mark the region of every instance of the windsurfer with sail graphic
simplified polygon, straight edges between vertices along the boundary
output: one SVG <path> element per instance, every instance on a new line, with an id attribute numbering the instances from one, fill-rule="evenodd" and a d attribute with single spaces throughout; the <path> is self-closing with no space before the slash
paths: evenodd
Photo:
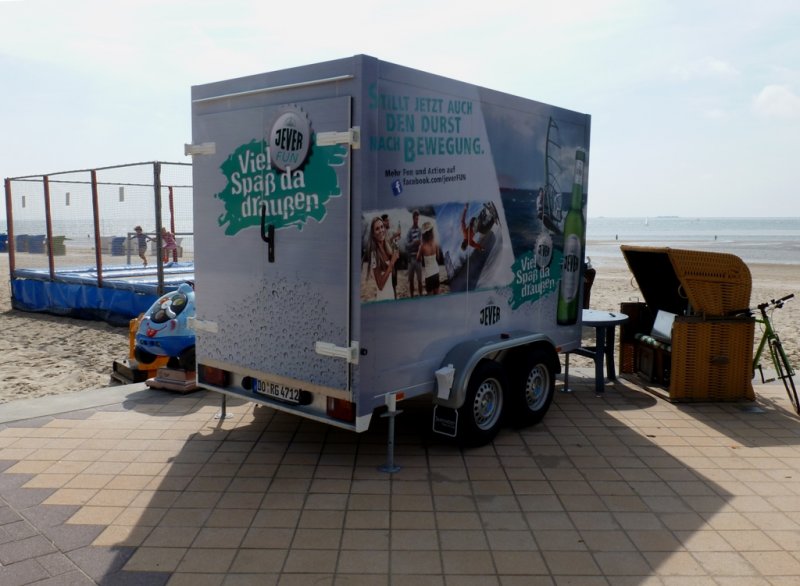
<path id="1" fill-rule="evenodd" d="M 466 250 L 468 245 L 482 252 L 483 248 L 480 243 L 475 240 L 475 233 L 476 231 L 477 217 L 472 217 L 467 225 L 466 218 L 469 204 L 465 204 L 461 217 L 461 228 L 464 238 L 461 245 L 461 250 Z"/>

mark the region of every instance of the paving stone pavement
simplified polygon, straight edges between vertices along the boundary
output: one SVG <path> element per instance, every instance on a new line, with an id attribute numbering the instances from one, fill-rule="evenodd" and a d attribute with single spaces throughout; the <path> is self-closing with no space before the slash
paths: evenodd
<path id="1" fill-rule="evenodd" d="M 672 404 L 645 392 L 630 379 L 608 385 L 604 396 L 595 396 L 591 369 L 571 368 L 571 393 L 558 393 L 543 424 L 524 429 L 505 428 L 490 446 L 462 450 L 429 433 L 429 409 L 421 402 L 401 403 L 394 458 L 401 471 L 391 475 L 378 469 L 387 462 L 386 419 L 375 416 L 370 432 L 355 434 L 244 402 L 228 401 L 229 419 L 219 420 L 220 396 L 208 393 L 175 394 L 135 385 L 0 405 L 0 585 L 35 584 L 74 585 L 404 585 L 647 585 L 800 585 L 800 419 L 791 412 L 781 385 L 757 385 L 757 403 Z"/>

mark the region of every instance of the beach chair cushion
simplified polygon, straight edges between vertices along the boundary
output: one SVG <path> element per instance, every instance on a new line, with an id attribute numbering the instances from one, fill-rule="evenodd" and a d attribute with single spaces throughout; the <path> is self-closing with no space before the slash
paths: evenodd
<path id="1" fill-rule="evenodd" d="M 666 351 L 667 352 L 671 352 L 671 345 L 663 342 L 657 339 L 652 336 L 645 334 L 639 333 L 635 335 L 635 339 L 639 342 L 648 346 Z"/>
<path id="2" fill-rule="evenodd" d="M 670 357 L 672 350 L 671 342 L 672 338 L 672 326 L 677 314 L 659 310 L 650 333 L 637 333 L 634 337 L 637 342 L 636 361 L 636 370 L 647 378 L 650 382 L 667 385 L 670 379 L 671 361 Z"/>
<path id="3" fill-rule="evenodd" d="M 670 352 L 671 348 L 672 325 L 676 317 L 676 314 L 661 310 L 658 310 L 654 324 L 651 330 L 650 334 L 638 333 L 634 336 L 636 340 L 651 347 L 658 348 Z"/>

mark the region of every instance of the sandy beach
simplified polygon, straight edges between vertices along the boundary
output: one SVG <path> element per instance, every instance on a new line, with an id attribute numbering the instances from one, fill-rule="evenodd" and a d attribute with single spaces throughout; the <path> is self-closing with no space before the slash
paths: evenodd
<path id="1" fill-rule="evenodd" d="M 112 384 L 111 374 L 113 361 L 128 356 L 128 331 L 99 321 L 90 321 L 12 310 L 11 305 L 7 254 L 0 254 L 0 403 L 16 400 L 106 387 Z M 597 274 L 591 293 L 591 307 L 598 309 L 618 310 L 620 302 L 642 300 L 631 274 L 620 254 L 619 259 L 605 259 L 602 265 L 596 266 Z M 759 264 L 749 266 L 753 282 L 751 305 L 791 293 L 800 296 L 800 269 L 796 266 Z M 774 314 L 774 320 L 785 346 L 794 364 L 800 366 L 800 299 L 796 299 Z"/>
<path id="2" fill-rule="evenodd" d="M 128 328 L 112 327 L 104 322 L 67 318 L 41 313 L 24 312 L 11 309 L 8 257 L 4 252 L 0 257 L 0 403 L 22 399 L 107 387 L 113 383 L 111 376 L 113 360 L 128 357 Z"/>

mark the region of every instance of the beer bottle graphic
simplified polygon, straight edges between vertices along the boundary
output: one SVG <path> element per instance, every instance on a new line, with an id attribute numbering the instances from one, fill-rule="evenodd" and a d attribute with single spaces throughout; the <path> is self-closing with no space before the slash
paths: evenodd
<path id="1" fill-rule="evenodd" d="M 563 234 L 564 239 L 561 277 L 557 307 L 557 324 L 562 325 L 570 325 L 576 323 L 578 314 L 582 304 L 578 301 L 580 270 L 583 257 L 583 240 L 585 232 L 585 224 L 583 216 L 583 181 L 585 158 L 585 152 L 579 149 L 576 154 L 575 174 L 572 191 L 570 207 L 565 219 Z"/>

